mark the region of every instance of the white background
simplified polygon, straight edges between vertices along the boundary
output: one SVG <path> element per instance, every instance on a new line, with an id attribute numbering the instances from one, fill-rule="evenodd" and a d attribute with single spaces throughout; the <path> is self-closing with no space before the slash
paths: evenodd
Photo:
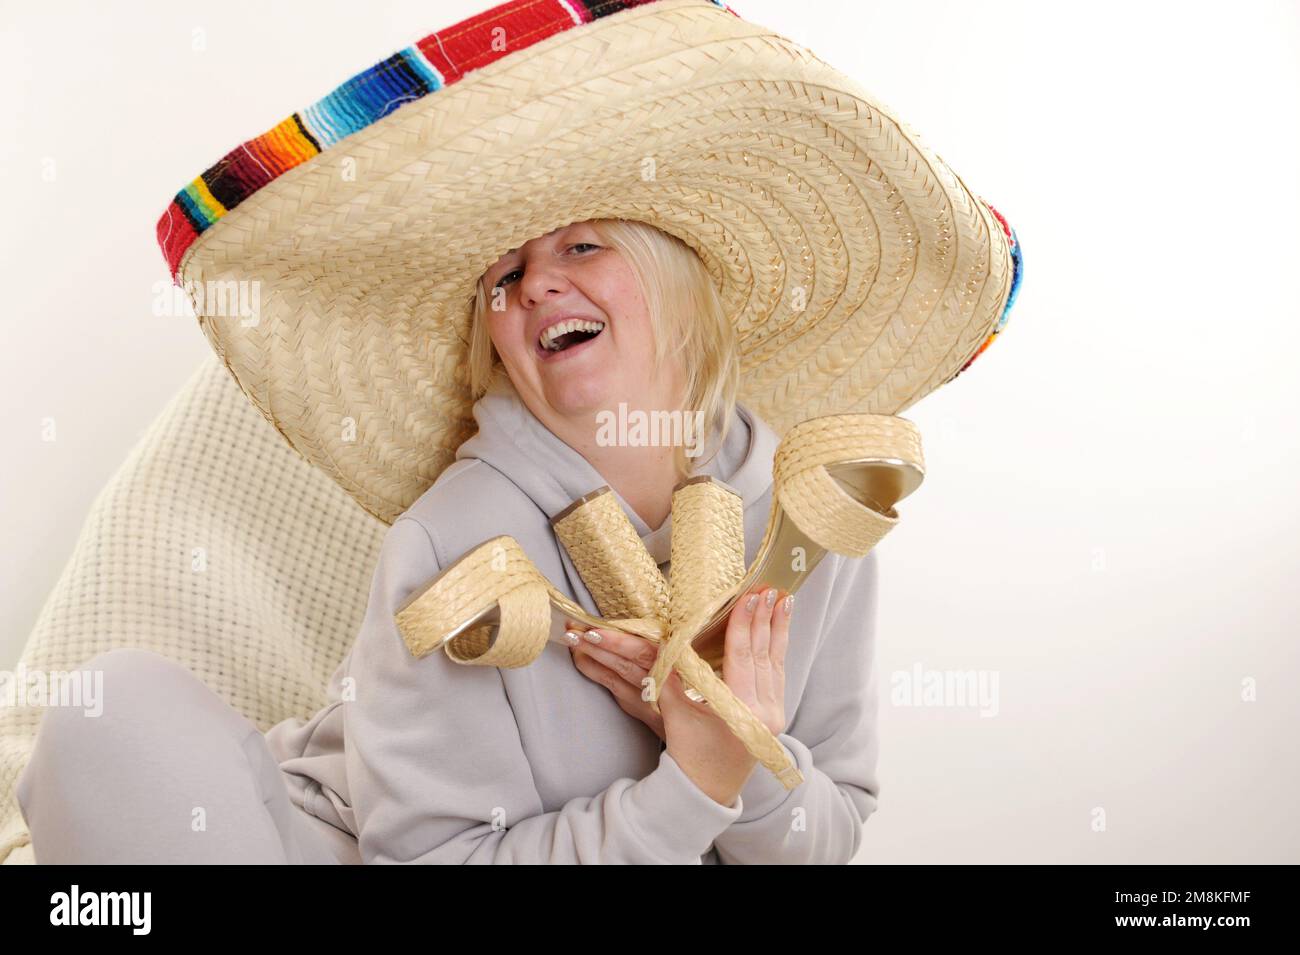
<path id="1" fill-rule="evenodd" d="M 906 412 L 926 436 L 927 482 L 899 507 L 904 521 L 880 546 L 879 664 L 883 791 L 858 861 L 1300 862 L 1297 658 L 1300 315 L 1296 300 L 1300 13 L 1295 2 L 1073 4 L 736 0 L 739 13 L 795 39 L 857 79 L 911 124 L 975 190 L 1007 215 L 1024 244 L 1025 284 L 1005 331 L 959 380 Z M 29 4 L 0 3 L 0 260 L 3 264 L 3 432 L 0 668 L 12 666 L 71 549 L 89 504 L 147 425 L 208 351 L 192 320 L 152 316 L 154 283 L 168 278 L 153 226 L 174 193 L 217 158 L 416 38 L 481 10 L 483 2 Z M 996 671 L 999 711 L 890 705 L 892 672 L 928 669 Z M 58 441 L 41 441 L 43 419 L 56 420 Z M 1245 679 L 1257 681 L 1258 701 L 1242 701 Z M 192 50 L 192 31 L 206 31 L 207 50 Z"/>

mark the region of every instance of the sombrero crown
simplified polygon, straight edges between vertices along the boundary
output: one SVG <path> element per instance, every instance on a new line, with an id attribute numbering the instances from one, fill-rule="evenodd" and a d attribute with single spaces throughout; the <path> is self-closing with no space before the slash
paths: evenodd
<path id="1" fill-rule="evenodd" d="M 472 297 L 478 276 L 505 252 L 570 222 L 607 218 L 642 220 L 680 238 L 701 256 L 735 324 L 744 371 L 740 397 L 781 435 L 807 417 L 852 411 L 897 414 L 963 371 L 1001 330 L 1018 288 L 1021 264 L 1015 233 L 897 118 L 853 81 L 789 40 L 709 0 L 513 0 L 420 40 L 345 82 L 327 96 L 227 154 L 178 193 L 158 223 L 158 237 L 175 281 L 190 293 L 203 332 L 251 401 L 306 460 L 330 474 L 369 512 L 389 524 L 430 486 L 474 428 L 466 370 Z M 230 293 L 255 306 L 229 312 Z"/>

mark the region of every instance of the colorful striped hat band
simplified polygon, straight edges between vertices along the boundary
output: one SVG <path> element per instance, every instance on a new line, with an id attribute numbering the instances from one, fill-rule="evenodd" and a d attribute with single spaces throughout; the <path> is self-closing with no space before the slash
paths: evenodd
<path id="1" fill-rule="evenodd" d="M 858 84 L 805 49 L 712 0 L 513 0 L 425 37 L 343 83 L 325 97 L 235 148 L 178 192 L 158 222 L 157 237 L 175 282 L 189 293 L 205 335 L 253 404 L 309 462 L 327 472 L 370 513 L 389 524 L 430 486 L 474 428 L 467 364 L 473 296 L 481 274 L 503 254 L 569 223 L 597 219 L 640 220 L 682 240 L 700 256 L 735 327 L 742 368 L 740 398 L 781 434 L 808 417 L 854 411 L 896 415 L 961 373 L 1001 332 L 1023 271 L 1018 240 L 1002 215 L 973 193 L 914 132 Z M 211 290 L 256 288 L 254 318 Z"/>

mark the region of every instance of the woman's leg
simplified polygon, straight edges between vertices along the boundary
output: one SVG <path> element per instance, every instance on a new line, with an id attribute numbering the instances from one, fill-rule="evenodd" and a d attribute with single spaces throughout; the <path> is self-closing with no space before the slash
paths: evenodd
<path id="1" fill-rule="evenodd" d="M 103 678 L 98 715 L 84 707 L 49 706 L 42 717 L 33 754 L 17 782 L 17 798 L 31 834 L 33 851 L 39 864 L 274 863 L 330 864 L 338 861 L 319 831 L 302 818 L 304 812 L 290 802 L 282 775 L 259 730 L 183 666 L 151 651 L 129 648 L 105 652 L 78 669 Z"/>

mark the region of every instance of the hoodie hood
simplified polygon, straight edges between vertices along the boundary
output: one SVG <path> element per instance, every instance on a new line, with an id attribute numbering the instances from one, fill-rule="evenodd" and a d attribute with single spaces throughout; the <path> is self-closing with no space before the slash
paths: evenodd
<path id="1" fill-rule="evenodd" d="M 549 430 L 530 412 L 504 370 L 498 368 L 486 393 L 472 406 L 478 432 L 459 446 L 455 459 L 476 458 L 492 466 L 519 487 L 551 519 L 578 498 L 609 484 L 584 457 Z M 779 441 L 774 431 L 746 406 L 738 402 L 724 447 L 696 472 L 714 477 L 740 494 L 746 513 L 746 526 L 751 525 L 751 508 L 761 507 L 764 520 L 770 500 L 773 458 Z M 652 530 L 611 485 L 612 492 L 655 561 L 661 565 L 669 560 L 672 516 L 659 528 Z"/>

